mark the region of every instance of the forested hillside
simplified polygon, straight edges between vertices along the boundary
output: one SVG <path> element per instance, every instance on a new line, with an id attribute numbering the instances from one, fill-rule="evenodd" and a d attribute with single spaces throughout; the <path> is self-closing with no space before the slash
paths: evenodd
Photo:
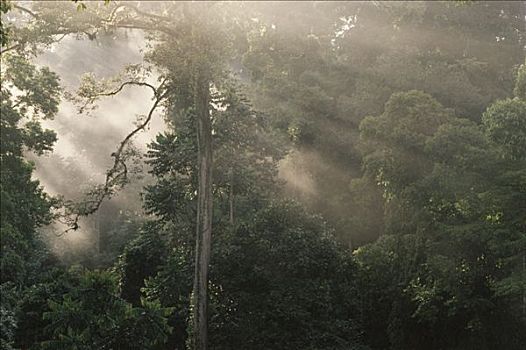
<path id="1" fill-rule="evenodd" d="M 29 1 L 0 0 L 1 74 L 0 192 L 1 276 L 1 350 L 247 349 L 252 350 L 518 350 L 526 347 L 526 6 L 523 1 L 321 2 Z"/>

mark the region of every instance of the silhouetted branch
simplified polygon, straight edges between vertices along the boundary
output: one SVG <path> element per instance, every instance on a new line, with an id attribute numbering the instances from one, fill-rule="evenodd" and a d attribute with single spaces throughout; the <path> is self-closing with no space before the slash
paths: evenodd
<path id="1" fill-rule="evenodd" d="M 72 95 L 68 93 L 67 95 L 70 99 L 79 104 L 78 110 L 80 114 L 84 112 L 88 106 L 94 104 L 97 98 L 102 97 L 113 96 L 119 93 L 125 87 L 131 85 L 149 87 L 156 97 L 159 94 L 158 89 L 152 85 L 148 83 L 139 81 L 126 81 L 120 84 L 121 85 L 114 90 L 110 91 L 93 92 L 89 91 L 88 93 L 83 92 L 79 92 L 80 98 Z M 84 100 L 84 103 L 79 103 L 79 100 Z M 165 83 L 163 82 L 161 86 Z"/>
<path id="2" fill-rule="evenodd" d="M 154 86 L 150 84 L 145 82 L 127 81 L 123 83 L 115 90 L 110 92 L 102 93 L 95 95 L 95 97 L 110 96 L 115 95 L 121 91 L 125 86 L 130 85 L 145 86 L 151 88 L 155 96 L 159 95 L 157 90 Z"/>
<path id="3" fill-rule="evenodd" d="M 16 4 L 12 4 L 13 8 L 17 9 L 30 15 L 34 18 L 36 19 L 40 19 L 40 16 L 32 11 L 22 6 Z"/>
<path id="4" fill-rule="evenodd" d="M 117 11 L 122 8 L 127 8 L 131 9 L 136 12 L 136 13 L 144 16 L 149 18 L 164 21 L 170 21 L 169 17 L 148 13 L 139 9 L 139 8 L 133 5 L 129 4 L 118 4 L 112 11 L 107 19 L 103 20 L 105 22 L 110 23 L 114 21 L 115 20 L 115 16 Z"/>
<path id="5" fill-rule="evenodd" d="M 126 147 L 134 136 L 140 131 L 145 129 L 150 122 L 156 109 L 161 101 L 167 96 L 169 91 L 160 92 L 164 86 L 165 79 L 157 89 L 152 84 L 137 82 L 126 82 L 122 84 L 115 90 L 110 92 L 97 94 L 97 96 L 109 96 L 114 95 L 121 91 L 127 85 L 133 85 L 146 86 L 152 89 L 156 98 L 145 119 L 120 142 L 116 152 L 110 154 L 114 159 L 113 166 L 107 171 L 105 182 L 103 186 L 91 192 L 92 199 L 85 200 L 80 204 L 81 208 L 77 207 L 72 213 L 64 215 L 65 220 L 61 222 L 69 226 L 64 232 L 65 233 L 79 229 L 79 221 L 82 216 L 87 216 L 96 212 L 100 207 L 103 201 L 110 198 L 115 192 L 116 188 L 124 186 L 127 180 L 128 170 L 126 163 Z"/>
<path id="6" fill-rule="evenodd" d="M 1 49 L 0 51 L 0 55 L 5 53 L 6 52 L 13 50 L 15 50 L 21 46 L 20 44 L 15 44 L 17 45 L 14 45 L 5 49 Z"/>

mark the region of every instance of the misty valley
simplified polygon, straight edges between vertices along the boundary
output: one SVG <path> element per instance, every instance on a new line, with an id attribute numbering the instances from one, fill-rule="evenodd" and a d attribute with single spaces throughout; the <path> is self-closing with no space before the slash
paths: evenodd
<path id="1" fill-rule="evenodd" d="M 136 1 L 96 0 L 28 1 L 0 0 L 0 71 L 1 75 L 0 144 L 0 330 L 0 350 L 519 350 L 526 349 L 526 5 L 523 1 Z"/>

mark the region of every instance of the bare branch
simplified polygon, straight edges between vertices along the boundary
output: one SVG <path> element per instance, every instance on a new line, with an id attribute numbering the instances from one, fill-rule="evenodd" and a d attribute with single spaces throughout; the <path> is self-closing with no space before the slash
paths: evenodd
<path id="1" fill-rule="evenodd" d="M 66 93 L 66 97 L 75 103 L 78 107 L 79 113 L 84 113 L 89 106 L 94 104 L 99 97 L 112 96 L 117 94 L 122 91 L 124 87 L 131 85 L 147 87 L 151 89 L 155 97 L 158 96 L 159 92 L 158 88 L 146 82 L 140 81 L 141 77 L 133 76 L 126 79 L 137 79 L 135 80 L 127 80 L 121 83 L 118 87 L 113 90 L 108 91 L 110 87 L 106 88 L 105 87 L 108 83 L 113 84 L 116 82 L 109 82 L 104 79 L 97 81 L 95 77 L 89 74 L 82 77 L 83 82 L 76 94 Z M 160 88 L 163 86 L 164 82 L 158 87 Z"/>
<path id="2" fill-rule="evenodd" d="M 95 95 L 95 97 L 110 96 L 115 95 L 121 91 L 125 86 L 130 85 L 145 86 L 151 88 L 155 96 L 157 96 L 158 92 L 156 88 L 152 85 L 148 83 L 142 82 L 131 81 L 127 81 L 123 83 L 116 89 L 116 90 L 104 93 L 102 93 Z"/>
<path id="3" fill-rule="evenodd" d="M 26 8 L 16 4 L 13 4 L 13 8 L 17 9 L 30 15 L 34 18 L 36 19 L 40 19 L 40 16 L 32 11 Z"/>
<path id="4" fill-rule="evenodd" d="M 156 109 L 161 101 L 168 95 L 169 91 L 167 90 L 163 93 L 159 95 L 159 91 L 164 85 L 166 78 L 157 89 L 148 83 L 136 83 L 128 82 L 124 83 L 116 90 L 109 93 L 99 94 L 102 96 L 108 96 L 117 94 L 126 85 L 139 85 L 151 87 L 156 97 L 154 103 L 144 121 L 141 123 L 124 138 L 119 145 L 118 150 L 110 155 L 114 158 L 113 166 L 107 172 L 104 185 L 100 188 L 92 192 L 93 198 L 82 202 L 83 210 L 79 210 L 71 216 L 65 218 L 65 221 L 61 221 L 69 226 L 64 233 L 79 229 L 79 221 L 82 216 L 87 216 L 93 214 L 98 210 L 105 199 L 109 199 L 115 192 L 115 188 L 124 186 L 127 179 L 128 169 L 126 163 L 126 158 L 125 153 L 126 147 L 137 133 L 145 129 L 150 122 Z"/>
<path id="5" fill-rule="evenodd" d="M 130 4 L 120 4 L 114 8 L 107 19 L 103 20 L 103 22 L 112 23 L 115 19 L 116 13 L 119 9 L 124 8 L 128 8 L 133 10 L 138 14 L 142 15 L 149 18 L 158 20 L 163 21 L 170 21 L 170 18 L 168 17 L 154 14 L 145 12 L 141 10 L 137 7 Z"/>
<path id="6" fill-rule="evenodd" d="M 150 23 L 128 22 L 124 22 L 120 23 L 116 23 L 112 25 L 117 28 L 140 29 L 147 31 L 157 31 L 162 32 L 169 35 L 176 35 L 177 33 L 176 31 L 169 27 L 165 26 L 157 25 L 159 24 L 154 25 Z"/>
<path id="7" fill-rule="evenodd" d="M 0 51 L 0 55 L 4 54 L 6 52 L 13 50 L 15 50 L 21 46 L 21 44 L 18 44 L 14 45 L 5 49 L 1 49 Z"/>

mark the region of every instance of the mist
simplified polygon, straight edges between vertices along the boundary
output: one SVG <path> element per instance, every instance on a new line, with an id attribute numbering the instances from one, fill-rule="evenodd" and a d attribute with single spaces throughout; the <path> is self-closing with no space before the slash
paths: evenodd
<path id="1" fill-rule="evenodd" d="M 1 1 L 0 6 L 1 137 L 0 141 L 1 349 L 111 349 L 390 350 L 497 349 L 522 350 L 526 341 L 526 190 L 526 5 L 517 1 L 238 1 Z"/>
<path id="2" fill-rule="evenodd" d="M 104 182 L 105 176 L 113 161 L 111 155 L 125 136 L 134 128 L 137 116 L 146 114 L 152 96 L 151 92 L 143 88 L 131 87 L 116 96 L 103 99 L 97 103 L 97 108 L 88 115 L 78 115 L 77 106 L 63 97 L 59 106 L 59 113 L 52 121 L 43 121 L 43 126 L 56 131 L 57 139 L 52 153 L 37 157 L 27 154 L 37 167 L 33 177 L 38 179 L 47 193 L 54 196 L 62 196 L 67 200 L 81 202 L 89 190 Z M 139 63 L 142 59 L 142 52 L 145 48 L 145 39 L 139 31 L 128 30 L 90 40 L 79 40 L 73 37 L 66 37 L 38 56 L 34 63 L 40 66 L 47 66 L 59 75 L 64 91 L 74 92 L 80 84 L 80 78 L 83 74 L 92 73 L 100 79 L 111 78 L 121 73 L 127 65 Z M 145 215 L 142 209 L 141 198 L 142 187 L 151 181 L 148 172 L 148 167 L 140 160 L 140 166 L 142 170 L 131 179 L 133 185 L 125 188 L 101 207 L 100 212 L 94 216 L 81 219 L 79 229 L 66 235 L 67 225 L 55 223 L 43 231 L 49 246 L 57 255 L 69 263 L 83 261 L 100 252 L 100 236 L 109 234 L 101 231 L 100 218 L 117 213 L 129 212 L 138 220 Z M 144 132 L 139 133 L 132 141 L 142 154 L 147 150 L 146 146 L 155 136 L 165 128 L 163 117 L 157 112 L 152 121 Z"/>
<path id="3" fill-rule="evenodd" d="M 305 41 L 309 51 L 304 51 L 300 70 L 292 73 L 297 85 L 277 99 L 264 91 L 264 79 L 254 79 L 253 72 L 278 62 L 264 62 L 251 67 L 250 51 L 228 63 L 247 88 L 247 95 L 259 111 L 266 113 L 269 119 L 291 137 L 287 156 L 278 163 L 278 177 L 283 181 L 285 193 L 325 216 L 336 228 L 338 235 L 346 241 L 369 242 L 382 234 L 356 232 L 352 224 L 340 224 L 363 214 L 355 209 L 357 199 L 350 195 L 351 183 L 361 177 L 362 157 L 359 147 L 358 125 L 365 116 L 381 114 L 383 105 L 394 90 L 419 89 L 431 93 L 462 116 L 477 119 L 482 106 L 493 98 L 505 95 L 504 91 L 495 90 L 490 94 L 477 92 L 460 102 L 453 93 L 458 85 L 473 84 L 471 77 L 460 75 L 452 67 L 451 84 L 439 66 L 436 74 L 432 69 L 425 73 L 416 58 L 416 50 L 409 48 L 406 52 L 396 47 L 387 47 L 377 36 L 387 29 L 383 10 L 395 11 L 405 7 L 394 4 L 378 4 L 379 14 L 367 13 L 373 8 L 365 3 L 301 3 L 265 4 L 240 3 L 222 6 L 232 18 L 238 18 L 244 10 L 252 16 L 252 25 L 264 27 L 260 49 L 301 57 L 301 51 L 296 51 L 294 42 Z M 79 116 L 71 101 L 62 100 L 57 118 L 43 124 L 57 132 L 58 139 L 52 156 L 33 158 L 37 165 L 35 175 L 50 194 L 65 195 L 80 201 L 84 190 L 101 183 L 112 162 L 110 154 L 132 128 L 137 116 L 145 114 L 152 96 L 148 89 L 129 87 L 120 94 L 97 101 L 98 107 L 90 116 Z M 80 82 L 79 77 L 86 72 L 102 79 L 117 76 L 126 65 L 140 63 L 148 50 L 145 34 L 137 29 L 125 30 L 120 29 L 112 33 L 99 35 L 92 39 L 67 36 L 37 57 L 37 64 L 48 66 L 60 76 L 65 91 L 75 91 Z M 424 25 L 417 31 L 398 29 L 396 41 L 402 45 L 425 46 L 428 37 L 436 38 L 449 50 L 459 50 L 457 41 L 447 41 L 444 33 Z M 124 189 L 126 200 L 116 198 L 111 201 L 120 210 L 132 206 L 134 211 L 141 211 L 140 188 L 148 183 L 147 169 L 143 163 L 144 172 L 132 190 Z M 140 132 L 133 142 L 144 154 L 147 145 L 159 131 L 166 130 L 162 115 L 156 113 L 146 132 Z M 57 157 L 63 158 L 83 180 L 67 184 L 61 180 L 53 163 Z M 343 70 L 329 61 L 331 50 L 352 64 Z M 359 61 L 375 52 L 380 52 L 375 66 L 366 64 L 361 71 L 353 67 L 365 63 Z M 165 2 L 151 2 L 140 6 L 155 11 L 165 11 Z M 301 14 L 301 25 L 292 25 L 288 17 L 280 14 L 288 12 Z M 414 3 L 406 10 L 413 14 L 425 12 L 424 3 Z M 474 54 L 489 47 L 482 47 L 477 41 L 469 44 Z M 84 238 L 93 235 L 92 229 L 84 228 L 78 234 Z M 265 41 L 275 37 L 278 41 L 271 47 Z M 443 85 L 436 82 L 437 74 L 443 77 Z M 297 129 L 302 134 L 298 137 L 289 132 Z M 321 18 L 315 14 L 323 9 L 325 17 Z M 465 85 L 462 90 L 479 91 Z M 88 226 L 94 227 L 88 217 Z M 237 32 L 233 36 L 245 35 Z"/>

